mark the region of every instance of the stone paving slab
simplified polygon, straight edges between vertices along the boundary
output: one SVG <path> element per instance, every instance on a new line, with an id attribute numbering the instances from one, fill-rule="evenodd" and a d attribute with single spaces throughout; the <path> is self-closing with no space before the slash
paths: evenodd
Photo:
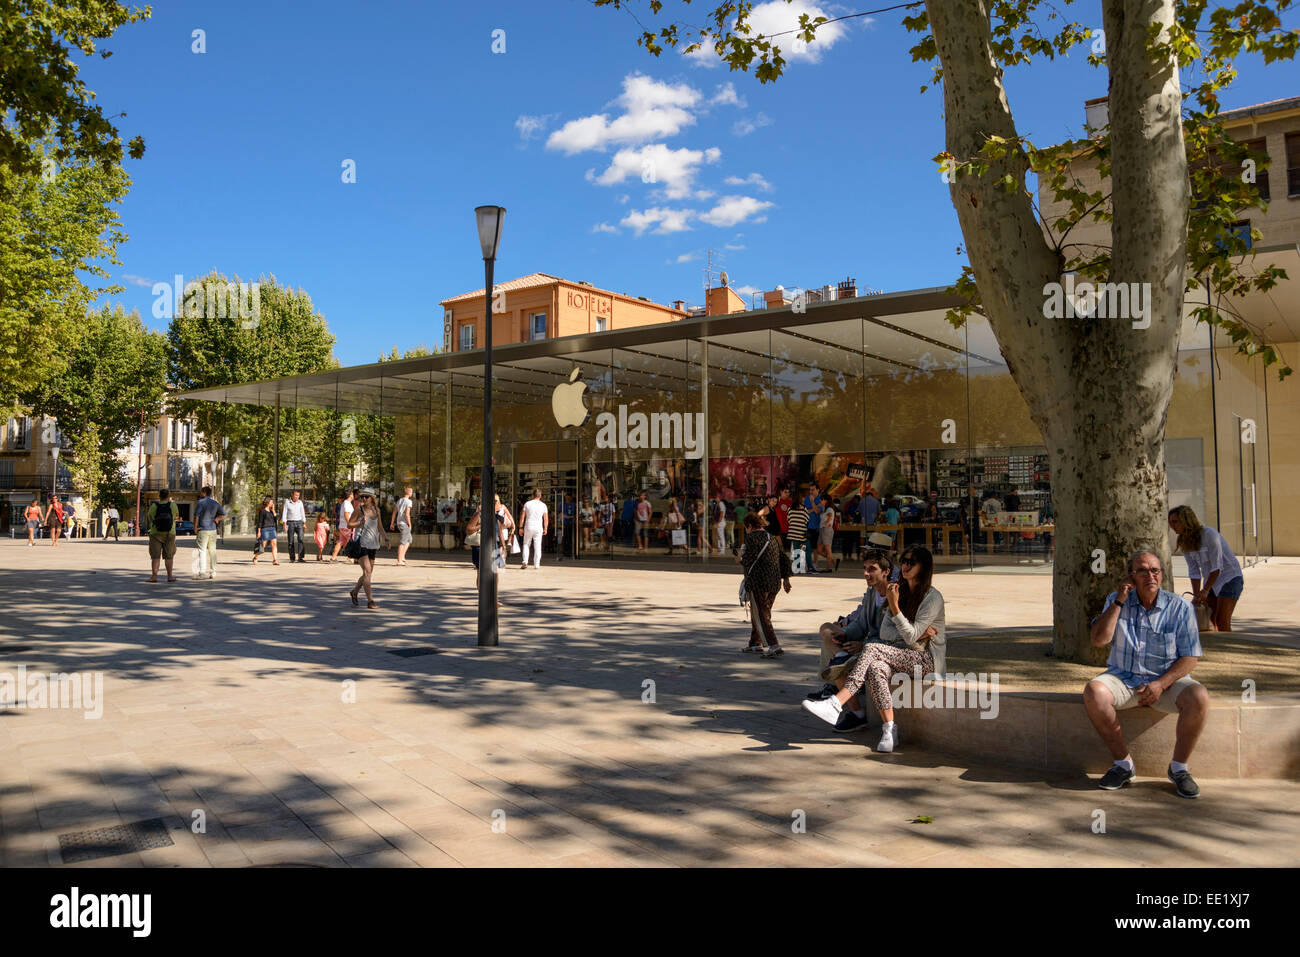
<path id="1" fill-rule="evenodd" d="M 0 541 L 0 584 L 12 599 L 0 627 L 0 672 L 103 673 L 103 717 L 87 720 L 79 710 L 12 707 L 0 712 L 0 866 L 62 866 L 59 834 L 161 817 L 175 845 L 76 865 L 118 867 L 311 865 L 327 867 L 594 866 L 1295 866 L 1300 863 L 1300 784 L 1202 779 L 1202 799 L 1179 801 L 1158 767 L 1140 767 L 1136 787 L 1107 794 L 1083 777 L 977 765 L 907 745 L 891 756 L 874 754 L 871 735 L 839 736 L 797 707 L 817 668 L 815 625 L 853 605 L 863 588 L 854 574 L 801 579 L 776 602 L 774 620 L 788 653 L 769 662 L 738 654 L 749 633 L 735 604 L 735 575 L 563 565 L 502 577 L 501 648 L 476 649 L 474 574 L 468 565 L 415 556 L 404 569 L 383 561 L 376 576 L 378 611 L 354 608 L 346 596 L 356 570 L 347 564 L 251 564 L 246 548 L 223 549 L 216 581 L 148 584 L 146 551 L 141 543 L 67 543 L 56 549 Z M 945 572 L 939 576 L 953 630 L 1050 625 L 1050 578 L 1024 574 L 991 588 L 992 576 Z M 1273 562 L 1249 571 L 1241 627 L 1272 634 L 1295 626 L 1300 563 Z M 391 649 L 432 644 L 439 653 L 403 659 Z M 654 680 L 655 702 L 642 701 L 646 679 Z M 177 568 L 188 571 L 188 545 L 179 551 Z M 1105 833 L 1093 832 L 1098 810 L 1105 812 Z"/>

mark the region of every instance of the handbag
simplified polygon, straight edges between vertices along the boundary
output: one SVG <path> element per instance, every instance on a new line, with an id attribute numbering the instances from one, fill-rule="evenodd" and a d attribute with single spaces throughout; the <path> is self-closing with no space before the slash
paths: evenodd
<path id="1" fill-rule="evenodd" d="M 361 556 L 362 552 L 359 537 L 354 534 L 345 546 L 343 551 L 348 558 L 357 559 Z"/>
<path id="2" fill-rule="evenodd" d="M 512 536 L 511 543 L 511 554 L 520 554 L 522 549 L 519 537 L 517 534 Z"/>
<path id="3" fill-rule="evenodd" d="M 1193 603 L 1193 609 L 1196 616 L 1198 631 L 1203 633 L 1213 631 L 1210 608 L 1206 603 L 1199 604 Z M 1190 592 L 1185 592 L 1182 594 L 1190 596 L 1194 594 Z"/>
<path id="4" fill-rule="evenodd" d="M 481 539 L 481 531 L 476 531 L 465 536 L 465 544 L 471 546 L 476 546 L 480 545 Z"/>

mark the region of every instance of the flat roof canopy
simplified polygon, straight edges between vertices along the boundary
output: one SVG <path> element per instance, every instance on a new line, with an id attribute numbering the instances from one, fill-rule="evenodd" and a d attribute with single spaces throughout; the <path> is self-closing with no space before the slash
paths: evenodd
<path id="1" fill-rule="evenodd" d="M 783 379 L 840 374 L 869 377 L 959 368 L 972 374 L 1007 371 L 988 322 L 979 317 L 955 330 L 944 313 L 962 301 L 942 287 L 813 303 L 797 311 L 793 306 L 687 319 L 627 329 L 498 346 L 493 348 L 493 395 L 500 402 L 546 403 L 558 381 L 576 365 L 603 370 L 611 367 L 628 390 L 658 391 L 678 380 L 689 387 L 700 382 L 702 341 L 707 338 L 709 382 L 723 386 L 749 381 L 779 366 Z M 173 398 L 252 405 L 332 409 L 344 412 L 391 414 L 428 414 L 436 395 L 450 383 L 454 404 L 477 405 L 483 397 L 483 349 L 335 369 L 311 374 L 177 393 Z M 1300 295 L 1299 284 L 1285 283 L 1254 305 L 1269 315 L 1277 314 L 1280 300 Z M 1209 348 L 1208 329 L 1187 319 L 1183 332 L 1182 349 Z M 1286 252 L 1274 248 L 1266 261 L 1295 259 L 1294 245 Z M 1286 334 L 1275 322 L 1269 332 Z M 1198 304 L 1193 293 L 1188 312 Z"/>

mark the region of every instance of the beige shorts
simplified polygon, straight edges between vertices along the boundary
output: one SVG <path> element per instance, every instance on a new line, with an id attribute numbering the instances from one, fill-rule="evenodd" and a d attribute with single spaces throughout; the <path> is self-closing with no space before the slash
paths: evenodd
<path id="1" fill-rule="evenodd" d="M 1140 706 L 1137 690 L 1128 688 L 1116 675 L 1104 673 L 1091 680 L 1100 684 L 1112 693 L 1117 711 Z M 1184 676 L 1170 686 L 1152 706 L 1155 710 L 1172 714 L 1178 714 L 1177 699 L 1186 688 L 1201 684 L 1188 676 Z"/>
<path id="2" fill-rule="evenodd" d="M 151 532 L 149 536 L 148 547 L 150 559 L 154 560 L 162 558 L 169 560 L 174 558 L 177 547 L 176 536 L 172 534 L 161 535 Z"/>

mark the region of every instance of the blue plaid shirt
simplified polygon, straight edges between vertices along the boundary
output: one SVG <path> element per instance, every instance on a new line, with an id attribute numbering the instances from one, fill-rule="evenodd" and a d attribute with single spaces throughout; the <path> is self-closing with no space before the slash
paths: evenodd
<path id="1" fill-rule="evenodd" d="M 1122 606 L 1113 637 L 1107 672 L 1116 676 L 1129 688 L 1136 688 L 1164 675 L 1178 658 L 1203 656 L 1195 615 L 1191 603 L 1184 598 L 1164 589 L 1159 591 L 1153 608 L 1149 612 L 1142 606 L 1135 588 Z M 1117 592 L 1111 592 L 1105 600 L 1106 610 L 1117 598 Z"/>

